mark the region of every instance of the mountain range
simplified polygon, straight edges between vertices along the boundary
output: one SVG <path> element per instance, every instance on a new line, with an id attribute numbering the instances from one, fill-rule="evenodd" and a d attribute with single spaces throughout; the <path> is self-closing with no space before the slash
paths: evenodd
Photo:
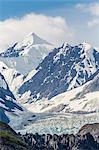
<path id="1" fill-rule="evenodd" d="M 40 63 L 38 67 L 36 68 L 37 72 L 31 79 L 26 82 L 20 87 L 19 92 L 21 95 L 28 91 L 30 91 L 31 100 L 32 99 L 34 99 L 39 100 L 43 98 L 47 98 L 50 99 L 55 96 L 59 94 L 78 87 L 84 84 L 89 81 L 95 76 L 96 72 L 98 72 L 99 74 L 99 52 L 92 47 L 88 44 L 87 43 L 83 43 L 76 46 L 71 46 L 67 44 L 63 44 L 63 46 L 59 48 L 56 48 L 46 56 L 44 60 Z"/>
<path id="2" fill-rule="evenodd" d="M 64 114 L 68 116 L 68 114 L 73 115 L 90 115 L 90 117 L 94 118 L 94 123 L 97 119 L 97 115 L 99 111 L 99 50 L 95 48 L 89 44 L 85 42 L 73 46 L 64 42 L 60 47 L 56 47 L 50 43 L 40 37 L 34 33 L 30 33 L 21 41 L 16 43 L 11 47 L 6 50 L 0 54 L 0 98 L 1 116 L 0 120 L 10 124 L 12 127 L 18 131 L 24 131 L 32 130 L 36 131 L 36 125 L 34 128 L 34 124 L 38 124 L 42 122 L 42 126 L 45 125 L 43 129 L 37 128 L 41 132 L 46 131 L 45 124 L 48 124 L 50 129 L 52 124 L 56 117 L 56 121 L 58 117 L 62 122 L 60 114 L 62 114 L 64 119 Z M 49 125 L 47 120 L 49 116 L 51 120 Z M 59 132 L 60 133 L 64 130 L 64 126 Z M 55 127 L 55 133 L 57 130 Z M 75 117 L 74 122 L 76 123 Z M 56 126 L 57 121 L 55 123 Z M 81 126 L 79 122 L 79 126 Z M 86 121 L 87 124 L 87 118 Z"/>

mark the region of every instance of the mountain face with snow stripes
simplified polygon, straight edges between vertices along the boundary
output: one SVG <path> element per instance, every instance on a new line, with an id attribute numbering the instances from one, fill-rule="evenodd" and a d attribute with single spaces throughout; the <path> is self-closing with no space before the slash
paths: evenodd
<path id="1" fill-rule="evenodd" d="M 17 111 L 17 110 L 22 111 L 22 110 L 21 106 L 18 105 L 15 98 L 13 94 L 9 89 L 8 85 L 3 75 L 0 73 L 0 121 L 2 121 L 7 123 L 11 120 L 10 119 L 6 114 L 8 112 L 12 113 L 12 114 Z"/>
<path id="2" fill-rule="evenodd" d="M 66 91 L 73 89 L 82 85 L 91 79 L 98 70 L 99 68 L 99 51 L 95 50 L 90 44 L 83 42 L 85 43 L 80 44 L 76 46 L 72 46 L 68 44 L 63 44 L 63 46 L 62 47 L 56 48 L 51 52 L 49 54 L 39 65 L 36 69 L 38 71 L 37 72 L 30 80 L 23 84 L 19 90 L 20 95 L 21 94 L 23 94 L 28 91 L 29 91 L 32 99 L 40 100 L 38 99 L 46 98 L 50 99 L 55 96 Z"/>
<path id="3" fill-rule="evenodd" d="M 94 75 L 92 79 L 91 79 L 89 84 L 84 87 L 82 91 L 78 94 L 77 95 L 75 99 L 77 98 L 81 98 L 84 97 L 85 94 L 94 92 L 99 91 L 99 71 L 98 69 L 95 75 L 95 77 Z"/>
<path id="4" fill-rule="evenodd" d="M 27 109 L 32 111 L 33 112 L 38 113 L 42 112 L 40 113 L 68 113 L 79 114 L 98 113 L 99 111 L 99 72 L 97 75 L 93 77 L 93 79 L 87 82 L 83 85 L 69 91 L 67 91 L 58 95 L 54 97 L 49 100 L 45 99 L 36 101 L 31 103 L 23 103 L 25 107 L 26 105 Z M 23 102 L 24 102 L 25 96 L 22 101 Z"/>

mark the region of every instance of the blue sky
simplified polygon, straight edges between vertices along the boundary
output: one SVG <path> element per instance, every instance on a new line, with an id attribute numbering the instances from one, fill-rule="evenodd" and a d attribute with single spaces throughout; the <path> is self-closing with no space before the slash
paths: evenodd
<path id="1" fill-rule="evenodd" d="M 96 1 L 94 0 L 0 0 L 0 9 L 1 11 L 0 16 L 0 20 L 2 20 L 6 19 L 10 17 L 17 17 L 25 15 L 25 14 L 33 12 L 38 13 L 43 13 L 49 15 L 61 15 L 63 16 L 62 12 L 61 14 L 61 9 L 64 9 L 69 7 L 69 8 L 74 6 L 74 5 L 78 3 L 82 3 L 86 2 L 87 3 Z M 54 9 L 54 13 L 52 13 L 53 11 Z"/>
<path id="2" fill-rule="evenodd" d="M 99 0 L 0 0 L 0 48 L 3 49 L 7 47 L 12 45 L 14 42 L 22 40 L 24 36 L 30 32 L 36 32 L 37 34 L 53 43 L 58 44 L 56 43 L 61 43 L 64 41 L 69 42 L 74 44 L 83 42 L 84 41 L 88 42 L 97 47 L 99 47 Z M 45 29 L 42 29 L 44 25 Z M 3 41 L 7 41 L 4 44 Z M 26 16 L 29 15 L 28 17 Z"/>

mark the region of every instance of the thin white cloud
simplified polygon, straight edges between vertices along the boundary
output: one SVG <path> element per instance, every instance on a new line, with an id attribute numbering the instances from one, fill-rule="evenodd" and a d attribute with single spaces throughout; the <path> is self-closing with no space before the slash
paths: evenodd
<path id="1" fill-rule="evenodd" d="M 28 34 L 31 32 L 34 32 L 45 39 L 49 42 L 56 44 L 63 41 L 67 41 L 72 38 L 73 34 L 71 33 L 70 28 L 69 28 L 65 19 L 61 17 L 51 17 L 39 14 L 36 14 L 33 13 L 26 15 L 21 18 L 8 19 L 4 21 L 0 21 L 0 51 L 3 51 L 14 43 L 21 40 Z"/>
<path id="2" fill-rule="evenodd" d="M 95 16 L 99 16 L 99 3 L 98 2 L 96 3 L 82 4 L 78 4 L 77 3 L 76 8 L 84 12 L 86 12 L 90 13 L 90 14 Z"/>
<path id="3" fill-rule="evenodd" d="M 85 4 L 87 3 L 81 4 L 80 3 L 76 5 L 76 8 L 81 11 L 85 13 L 86 13 L 90 14 L 92 18 L 89 20 L 87 20 L 87 23 L 88 27 L 93 28 L 91 27 L 96 28 L 97 28 L 98 31 L 99 27 L 98 29 L 99 23 L 99 2 L 95 3 L 97 2 L 92 2 L 94 3 Z"/>
<path id="4" fill-rule="evenodd" d="M 90 21 L 88 21 L 88 26 L 91 27 L 97 27 L 95 26 L 99 27 L 99 19 L 94 19 Z"/>

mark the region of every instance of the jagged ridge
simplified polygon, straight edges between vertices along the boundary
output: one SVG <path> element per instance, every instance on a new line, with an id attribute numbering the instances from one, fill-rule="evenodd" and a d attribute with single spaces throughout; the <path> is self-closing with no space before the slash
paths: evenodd
<path id="1" fill-rule="evenodd" d="M 26 92 L 26 91 L 30 91 L 32 100 L 33 99 L 39 99 L 46 98 L 50 99 L 55 96 L 68 90 L 78 87 L 82 85 L 91 79 L 97 71 L 99 67 L 99 52 L 97 51 L 90 45 L 86 43 L 82 43 L 77 46 L 71 46 L 67 44 L 59 48 L 55 48 L 40 64 L 37 68 L 36 67 L 37 72 L 30 80 L 23 84 L 21 88 L 19 89 L 19 93 L 22 94 Z"/>

